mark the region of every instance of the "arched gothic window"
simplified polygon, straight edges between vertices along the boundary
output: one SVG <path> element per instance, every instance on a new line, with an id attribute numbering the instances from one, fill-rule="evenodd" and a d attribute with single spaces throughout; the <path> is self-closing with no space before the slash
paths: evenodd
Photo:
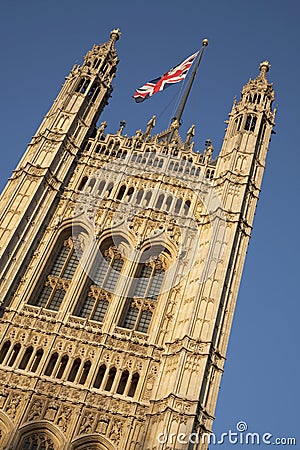
<path id="1" fill-rule="evenodd" d="M 63 242 L 49 271 L 45 282 L 39 293 L 33 295 L 29 302 L 30 305 L 41 307 L 57 311 L 61 305 L 68 287 L 77 267 L 79 261 L 78 258 L 81 254 L 81 250 L 74 248 L 73 239 L 70 237 Z"/>
<path id="2" fill-rule="evenodd" d="M 46 367 L 44 374 L 47 376 L 51 376 L 55 367 L 57 363 L 58 358 L 58 354 L 59 353 L 55 352 L 51 355 L 51 357 Z"/>
<path id="3" fill-rule="evenodd" d="M 127 187 L 126 185 L 122 185 L 119 190 L 117 196 L 117 200 L 122 200 L 123 197 L 125 193 Z"/>
<path id="4" fill-rule="evenodd" d="M 46 433 L 37 431 L 22 439 L 21 445 L 18 446 L 18 450 L 56 450 L 57 447 L 55 446 L 50 437 L 48 437 Z"/>
<path id="5" fill-rule="evenodd" d="M 26 349 L 21 361 L 19 365 L 19 369 L 21 369 L 25 370 L 31 357 L 33 353 L 33 347 L 31 346 Z"/>
<path id="6" fill-rule="evenodd" d="M 165 203 L 165 207 L 166 211 L 169 211 L 170 210 L 173 199 L 174 198 L 170 195 L 171 196 L 168 196 Z"/>
<path id="7" fill-rule="evenodd" d="M 94 388 L 100 388 L 103 381 L 106 370 L 106 367 L 103 363 L 99 368 L 95 379 L 93 385 Z"/>
<path id="8" fill-rule="evenodd" d="M 180 198 L 178 198 L 175 205 L 175 213 L 179 214 L 180 211 L 182 206 L 182 199 Z"/>
<path id="9" fill-rule="evenodd" d="M 161 209 L 162 205 L 164 201 L 164 197 L 165 198 L 163 194 L 160 194 L 158 198 L 155 206 L 157 209 Z"/>
<path id="10" fill-rule="evenodd" d="M 2 364 L 6 357 L 11 346 L 11 342 L 10 341 L 6 341 L 2 346 L 0 353 L 0 364 Z"/>
<path id="11" fill-rule="evenodd" d="M 138 205 L 141 204 L 141 201 L 144 194 L 144 191 L 143 190 L 139 190 L 137 194 L 136 200 L 136 204 Z"/>
<path id="12" fill-rule="evenodd" d="M 81 360 L 80 358 L 76 358 L 73 363 L 69 374 L 67 380 L 67 381 L 74 382 L 75 379 L 77 375 L 81 364 Z"/>
<path id="13" fill-rule="evenodd" d="M 17 358 L 21 349 L 21 345 L 18 343 L 16 344 L 15 344 L 10 355 L 9 359 L 7 363 L 8 366 L 12 367 L 16 361 Z"/>
<path id="14" fill-rule="evenodd" d="M 117 371 L 115 367 L 112 367 L 109 371 L 105 386 L 104 390 L 109 391 L 111 390 L 116 376 Z"/>
<path id="15" fill-rule="evenodd" d="M 69 359 L 68 355 L 64 355 L 60 360 L 59 367 L 57 371 L 56 378 L 61 379 L 64 373 L 68 363 Z"/>
<path id="16" fill-rule="evenodd" d="M 44 351 L 42 350 L 44 349 L 38 349 L 36 352 L 30 368 L 31 373 L 32 372 L 36 372 L 43 356 Z"/>
<path id="17" fill-rule="evenodd" d="M 164 269 L 159 259 L 152 262 L 139 264 L 135 277 L 130 296 L 127 300 L 121 319 L 120 326 L 140 332 L 147 333 L 149 328 L 155 303 L 160 292 L 165 273 Z"/>
<path id="18" fill-rule="evenodd" d="M 91 363 L 89 360 L 85 362 L 82 369 L 80 377 L 78 381 L 78 383 L 84 385 L 86 381 L 91 367 Z"/>
<path id="19" fill-rule="evenodd" d="M 95 268 L 93 279 L 93 283 L 90 286 L 84 301 L 79 306 L 75 314 L 77 316 L 101 322 L 103 321 L 105 315 L 109 305 L 109 293 L 114 291 L 122 269 L 124 262 L 120 253 L 115 247 L 111 246 L 102 253 Z"/>
<path id="20" fill-rule="evenodd" d="M 86 184 L 88 180 L 88 178 L 89 177 L 85 176 L 81 179 L 78 189 L 80 191 L 82 191 L 86 185 Z"/>
<path id="21" fill-rule="evenodd" d="M 134 397 L 137 387 L 139 380 L 139 375 L 138 373 L 134 373 L 132 377 L 130 387 L 128 392 L 128 396 L 130 397 Z"/>
<path id="22" fill-rule="evenodd" d="M 120 378 L 116 393 L 119 394 L 123 394 L 125 390 L 126 385 L 129 377 L 129 373 L 128 370 L 124 370 L 122 373 L 121 378 Z"/>

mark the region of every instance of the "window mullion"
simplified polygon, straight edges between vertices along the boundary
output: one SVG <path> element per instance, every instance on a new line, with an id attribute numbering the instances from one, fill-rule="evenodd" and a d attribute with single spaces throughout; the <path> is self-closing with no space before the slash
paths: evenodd
<path id="1" fill-rule="evenodd" d="M 105 276 L 104 276 L 102 284 L 103 284 L 103 289 L 105 289 L 105 284 L 106 286 L 107 281 L 109 278 L 112 268 L 112 264 L 113 266 L 114 259 L 110 259 L 110 261 L 108 263 L 108 268 L 107 268 Z"/>
<path id="2" fill-rule="evenodd" d="M 70 237 L 67 242 L 66 247 L 68 247 L 68 253 L 66 258 L 62 267 L 59 276 L 58 274 L 58 278 L 63 278 L 63 275 L 68 264 L 72 255 L 74 249 L 73 248 L 73 242 L 72 240 L 72 245 L 69 244 L 69 242 L 71 239 Z"/>
<path id="3" fill-rule="evenodd" d="M 55 285 L 53 286 L 51 286 L 51 283 L 49 279 L 49 275 L 47 278 L 48 283 L 49 281 L 49 285 L 52 290 L 52 291 L 47 301 L 44 306 L 45 309 L 48 309 L 48 307 L 51 303 L 57 289 L 57 286 L 60 281 L 60 277 L 55 277 L 50 275 L 55 282 Z M 45 282 L 44 287 L 46 284 Z"/>
<path id="4" fill-rule="evenodd" d="M 141 300 L 141 304 L 138 307 L 138 311 L 140 312 L 138 312 L 134 326 L 132 330 L 135 331 L 138 327 L 141 316 L 143 309 L 144 303 L 145 299 Z"/>
<path id="5" fill-rule="evenodd" d="M 92 319 L 98 306 L 99 301 L 100 297 L 100 293 L 98 290 L 95 298 L 93 295 L 94 300 L 94 304 L 91 310 L 91 312 L 88 318 L 90 320 L 94 320 Z"/>
<path id="6" fill-rule="evenodd" d="M 155 266 L 153 266 L 151 272 L 147 286 L 147 287 L 145 291 L 144 297 L 147 298 L 148 296 L 149 291 L 151 287 L 153 277 L 155 273 Z"/>

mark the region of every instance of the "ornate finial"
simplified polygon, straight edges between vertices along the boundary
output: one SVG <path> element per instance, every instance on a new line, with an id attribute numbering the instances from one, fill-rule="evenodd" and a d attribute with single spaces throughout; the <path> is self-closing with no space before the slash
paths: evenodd
<path id="1" fill-rule="evenodd" d="M 210 139 L 207 139 L 205 142 L 205 149 L 203 154 L 204 158 L 204 164 L 208 164 L 210 163 L 212 158 L 212 154 L 214 149 L 212 145 L 212 143 Z"/>
<path id="2" fill-rule="evenodd" d="M 178 133 L 178 130 L 180 126 L 180 123 L 177 117 L 174 117 L 171 122 L 169 129 L 169 133 L 167 141 L 169 143 L 171 143 L 173 139 L 175 131 Z"/>
<path id="3" fill-rule="evenodd" d="M 190 144 L 192 139 L 195 135 L 195 125 L 193 124 L 189 129 L 187 133 L 186 144 L 188 145 Z"/>
<path id="4" fill-rule="evenodd" d="M 268 72 L 271 66 L 269 62 L 267 61 L 263 61 L 260 65 L 260 75 L 263 77 L 265 77 L 267 72 Z"/>
<path id="5" fill-rule="evenodd" d="M 98 129 L 98 136 L 101 138 L 103 136 L 106 126 L 107 128 L 107 123 L 108 122 L 105 121 L 101 122 L 101 123 Z"/>
<path id="6" fill-rule="evenodd" d="M 207 40 L 209 39 L 203 39 L 202 44 L 202 46 L 208 46 L 209 41 Z"/>
<path id="7" fill-rule="evenodd" d="M 118 29 L 113 29 L 110 33 L 110 37 L 111 41 L 115 42 L 120 38 L 121 34 L 119 27 Z"/>
<path id="8" fill-rule="evenodd" d="M 121 120 L 123 121 L 120 121 L 120 127 L 118 131 L 118 135 L 119 133 L 121 136 L 123 129 L 124 129 L 126 125 L 126 121 L 125 120 Z"/>
<path id="9" fill-rule="evenodd" d="M 180 124 L 177 118 L 175 116 L 172 120 L 170 127 L 171 130 L 178 130 L 180 126 Z"/>
<path id="10" fill-rule="evenodd" d="M 154 114 L 147 124 L 147 128 L 145 134 L 146 137 L 149 137 L 151 132 L 155 125 L 156 120 L 156 116 Z"/>

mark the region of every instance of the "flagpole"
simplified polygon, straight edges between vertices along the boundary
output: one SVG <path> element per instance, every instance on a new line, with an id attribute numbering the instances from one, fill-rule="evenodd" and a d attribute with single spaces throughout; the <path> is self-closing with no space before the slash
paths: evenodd
<path id="1" fill-rule="evenodd" d="M 204 52 L 205 47 L 209 46 L 208 45 L 208 41 L 207 39 L 203 39 L 202 44 L 202 46 L 198 56 L 192 73 L 190 77 L 182 98 L 177 110 L 177 111 L 172 121 L 177 120 L 179 125 L 182 117 L 183 112 L 193 84 L 197 71 Z M 170 133 L 168 141 L 170 142 L 173 136 L 174 131 L 173 129 L 171 133 Z"/>

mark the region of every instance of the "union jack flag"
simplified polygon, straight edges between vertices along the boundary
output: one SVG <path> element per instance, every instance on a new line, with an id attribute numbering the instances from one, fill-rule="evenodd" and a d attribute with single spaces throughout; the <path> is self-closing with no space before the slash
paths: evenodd
<path id="1" fill-rule="evenodd" d="M 177 83 L 183 80 L 186 76 L 192 64 L 199 52 L 196 52 L 190 56 L 178 65 L 170 70 L 162 76 L 148 82 L 141 87 L 142 88 L 137 89 L 133 97 L 136 102 L 141 102 L 155 94 L 157 92 L 161 91 L 167 87 L 171 86 L 172 84 Z"/>

